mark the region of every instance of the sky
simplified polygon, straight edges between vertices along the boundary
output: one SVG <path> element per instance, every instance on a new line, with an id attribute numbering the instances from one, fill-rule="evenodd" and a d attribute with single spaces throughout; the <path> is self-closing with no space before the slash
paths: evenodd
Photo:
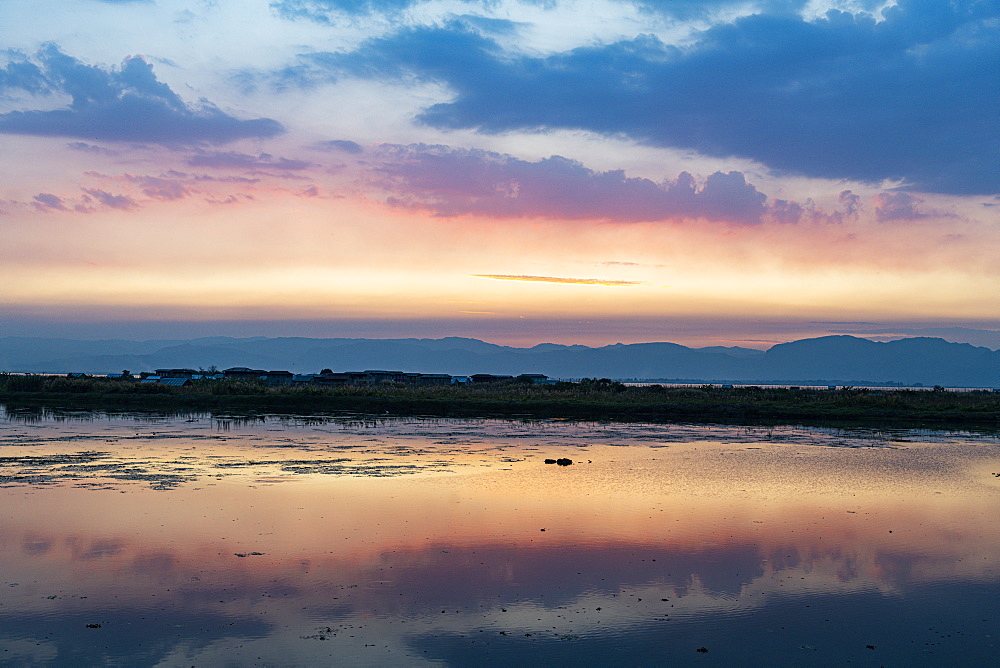
<path id="1" fill-rule="evenodd" d="M 467 336 L 515 346 L 547 342 L 594 345 L 651 341 L 762 348 L 797 338 L 848 333 L 880 340 L 928 334 L 975 342 L 1000 330 L 1000 5 L 987 0 L 3 0 L 0 11 L 0 336 L 149 339 L 203 336 L 341 336 L 383 338 Z"/>

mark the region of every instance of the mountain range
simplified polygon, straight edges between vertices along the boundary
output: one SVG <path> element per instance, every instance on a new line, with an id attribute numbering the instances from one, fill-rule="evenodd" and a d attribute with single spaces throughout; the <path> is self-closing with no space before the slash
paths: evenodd
<path id="1" fill-rule="evenodd" d="M 98 341 L 17 337 L 0 337 L 0 371 L 43 373 L 79 372 L 101 374 L 128 369 L 134 373 L 162 368 L 224 368 L 236 366 L 307 373 L 329 368 L 338 371 L 380 369 L 459 375 L 541 373 L 554 378 L 602 377 L 640 380 L 807 384 L 884 384 L 1000 387 L 1000 351 L 928 337 L 909 338 L 883 343 L 846 335 L 806 339 L 776 345 L 766 351 L 735 347 L 691 348 L 671 343 L 616 344 L 600 347 L 544 343 L 528 348 L 502 346 L 471 338 L 409 339 L 219 337 L 148 341 L 104 340 Z"/>

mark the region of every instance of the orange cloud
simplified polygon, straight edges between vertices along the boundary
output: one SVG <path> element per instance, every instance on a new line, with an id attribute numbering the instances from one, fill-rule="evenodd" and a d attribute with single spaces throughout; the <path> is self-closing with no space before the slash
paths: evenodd
<path id="1" fill-rule="evenodd" d="M 570 284 L 599 285 L 608 286 L 642 286 L 647 284 L 637 281 L 609 280 L 589 278 L 571 278 L 524 275 L 493 275 L 473 274 L 472 277 L 500 280 Z"/>

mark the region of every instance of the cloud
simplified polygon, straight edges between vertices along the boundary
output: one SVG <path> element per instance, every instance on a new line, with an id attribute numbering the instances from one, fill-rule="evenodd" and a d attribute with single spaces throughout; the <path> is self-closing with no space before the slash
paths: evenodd
<path id="1" fill-rule="evenodd" d="M 137 203 L 126 195 L 116 195 L 100 189 L 92 188 L 94 189 L 83 189 L 85 193 L 95 199 L 100 203 L 110 208 L 125 211 L 132 210 L 138 207 Z"/>
<path id="2" fill-rule="evenodd" d="M 630 222 L 704 218 L 738 224 L 755 224 L 761 222 L 767 212 L 766 195 L 760 192 L 738 172 L 710 174 L 700 185 L 687 171 L 682 173 L 673 181 L 658 183 L 645 178 L 627 177 L 622 170 L 598 172 L 559 155 L 532 162 L 482 150 L 422 145 L 381 145 L 377 184 L 392 194 L 389 201 L 396 206 L 429 209 L 443 216 L 469 214 L 493 217 L 540 217 L 570 219 L 608 219 Z"/>
<path id="3" fill-rule="evenodd" d="M 40 211 L 64 211 L 68 210 L 62 198 L 53 194 L 47 193 L 39 193 L 33 197 L 33 206 Z"/>
<path id="4" fill-rule="evenodd" d="M 856 216 L 861 207 L 861 197 L 850 190 L 843 190 L 838 195 L 838 200 L 845 208 L 846 214 L 850 216 Z"/>
<path id="5" fill-rule="evenodd" d="M 123 179 L 139 185 L 142 193 L 152 199 L 163 201 L 171 201 L 183 199 L 191 195 L 191 191 L 182 183 L 175 179 L 159 177 L 134 175 L 126 174 Z"/>
<path id="6" fill-rule="evenodd" d="M 235 194 L 231 194 L 223 198 L 210 197 L 205 199 L 206 202 L 213 205 L 230 205 L 237 204 L 243 201 L 252 201 L 255 199 L 253 195 L 244 193 L 239 193 Z"/>
<path id="7" fill-rule="evenodd" d="M 421 0 L 274 0 L 269 4 L 278 14 L 286 18 L 295 19 L 305 19 L 323 23 L 329 23 L 335 15 L 361 16 L 373 14 L 396 14 L 415 5 L 420 4 Z M 483 0 L 462 0 L 463 2 L 480 4 Z"/>
<path id="8" fill-rule="evenodd" d="M 358 143 L 347 140 L 328 140 L 315 143 L 311 147 L 317 150 L 330 151 L 339 151 L 351 154 L 359 154 L 363 152 L 363 148 Z"/>
<path id="9" fill-rule="evenodd" d="M 170 146 L 200 144 L 222 144 L 245 138 L 269 138 L 284 132 L 281 123 L 267 118 L 240 120 L 227 114 L 203 99 L 198 107 L 189 106 L 165 84 L 157 80 L 151 65 L 139 56 L 131 56 L 125 59 L 119 68 L 103 68 L 84 64 L 49 44 L 38 53 L 40 67 L 27 63 L 9 63 L 0 86 L 19 87 L 26 90 L 55 92 L 71 96 L 72 102 L 66 109 L 13 111 L 0 115 L 0 133 L 68 137 L 90 140 L 153 143 Z M 17 78 L 9 72 L 16 65 Z"/>
<path id="10" fill-rule="evenodd" d="M 291 19 L 304 19 L 324 23 L 333 23 L 338 16 L 351 17 L 380 15 L 392 18 L 415 6 L 431 4 L 428 0 L 273 0 L 269 5 L 281 16 Z M 719 11 L 733 8 L 742 9 L 748 4 L 743 0 L 618 0 L 624 5 L 635 5 L 648 13 L 658 13 L 674 18 L 689 20 L 706 18 Z M 779 10 L 789 12 L 797 10 L 806 4 L 806 0 L 760 0 L 754 4 L 757 11 Z M 495 0 L 457 0 L 463 4 L 483 10 L 494 9 L 499 3 Z M 558 3 L 554 0 L 520 0 L 521 4 L 536 5 L 547 9 L 556 7 Z M 865 0 L 865 5 L 879 5 L 881 0 Z M 483 20 L 482 16 L 469 18 Z"/>
<path id="11" fill-rule="evenodd" d="M 111 156 L 117 155 L 118 152 L 107 148 L 82 142 L 72 142 L 67 143 L 67 147 L 73 150 L 87 153 Z"/>
<path id="12" fill-rule="evenodd" d="M 8 90 L 22 90 L 32 93 L 41 93 L 49 90 L 49 83 L 42 71 L 38 66 L 28 61 L 18 54 L 13 54 L 17 59 L 7 63 L 0 71 L 0 95 Z"/>
<path id="13" fill-rule="evenodd" d="M 474 274 L 472 277 L 498 280 L 571 284 L 595 285 L 620 287 L 623 286 L 641 286 L 646 284 L 641 282 L 631 281 L 597 279 L 591 278 L 570 278 L 524 275 L 504 275 L 482 274 Z"/>
<path id="14" fill-rule="evenodd" d="M 694 150 L 713 157 L 740 156 L 757 160 L 772 168 L 817 177 L 877 182 L 896 178 L 919 190 L 958 194 L 993 194 L 1000 191 L 1000 171 L 994 167 L 1000 148 L 1000 91 L 996 84 L 996 59 L 1000 49 L 1000 3 L 982 0 L 899 0 L 879 17 L 833 11 L 813 20 L 788 12 L 744 16 L 697 33 L 690 45 L 672 46 L 650 35 L 543 56 L 511 53 L 464 22 L 404 28 L 389 36 L 371 39 L 353 52 L 309 54 L 301 61 L 327 75 L 442 82 L 450 88 L 452 100 L 425 108 L 418 120 L 441 129 L 473 128 L 486 133 L 570 128 L 628 137 L 654 145 Z"/>
<path id="15" fill-rule="evenodd" d="M 924 201 L 905 192 L 883 192 L 875 195 L 872 199 L 875 209 L 876 219 L 881 222 L 903 220 L 914 220 L 927 217 L 927 214 L 917 211 L 917 206 Z"/>
<path id="16" fill-rule="evenodd" d="M 306 169 L 314 165 L 305 161 L 292 159 L 278 158 L 266 153 L 262 153 L 256 156 L 235 152 L 201 152 L 188 158 L 186 163 L 192 166 L 222 169 L 235 169 L 252 170 L 275 169 L 285 171 L 297 171 Z"/>
<path id="17" fill-rule="evenodd" d="M 635 4 L 646 11 L 661 14 L 674 18 L 688 20 L 709 18 L 716 12 L 735 9 L 746 10 L 748 3 L 743 0 L 620 0 L 624 4 Z M 807 5 L 807 0 L 759 0 L 751 5 L 753 13 L 769 14 L 776 12 L 791 14 L 800 10 Z M 882 3 L 882 0 L 864 0 L 869 10 Z"/>
<path id="18" fill-rule="evenodd" d="M 125 211 L 129 211 L 139 208 L 139 203 L 125 195 L 116 195 L 102 189 L 94 188 L 82 188 L 84 194 L 77 198 L 62 197 L 51 193 L 39 193 L 33 197 L 29 204 L 39 212 L 70 211 L 86 214 L 92 213 L 97 210 L 94 205 L 99 204 L 109 208 Z"/>

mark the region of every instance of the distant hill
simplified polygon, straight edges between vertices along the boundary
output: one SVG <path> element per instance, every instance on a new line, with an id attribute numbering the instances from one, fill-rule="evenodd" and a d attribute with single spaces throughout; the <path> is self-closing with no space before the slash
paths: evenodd
<path id="1" fill-rule="evenodd" d="M 461 375 L 477 373 L 517 374 L 542 373 L 555 378 L 605 377 L 620 379 L 811 384 L 881 384 L 890 383 L 978 387 L 1000 387 L 1000 351 L 923 336 L 884 343 L 851 336 L 828 336 L 776 345 L 765 352 L 750 349 L 721 347 L 691 348 L 671 343 L 618 344 L 600 347 L 544 343 L 530 348 L 503 346 L 468 338 L 416 339 L 209 337 L 186 340 L 137 341 L 116 340 L 92 341 L 15 337 L 0 338 L 0 371 L 48 373 L 82 372 L 100 374 L 128 369 L 135 373 L 166 367 L 196 368 L 242 366 L 266 369 L 283 369 L 303 373 L 328 368 L 340 371 L 378 369 Z"/>
<path id="2" fill-rule="evenodd" d="M 937 338 L 918 337 L 882 343 L 845 335 L 808 339 L 777 345 L 765 352 L 760 372 L 774 378 L 819 379 L 856 384 L 889 381 L 911 384 L 981 387 L 1000 386 L 1000 352 L 963 343 L 953 343 Z"/>

